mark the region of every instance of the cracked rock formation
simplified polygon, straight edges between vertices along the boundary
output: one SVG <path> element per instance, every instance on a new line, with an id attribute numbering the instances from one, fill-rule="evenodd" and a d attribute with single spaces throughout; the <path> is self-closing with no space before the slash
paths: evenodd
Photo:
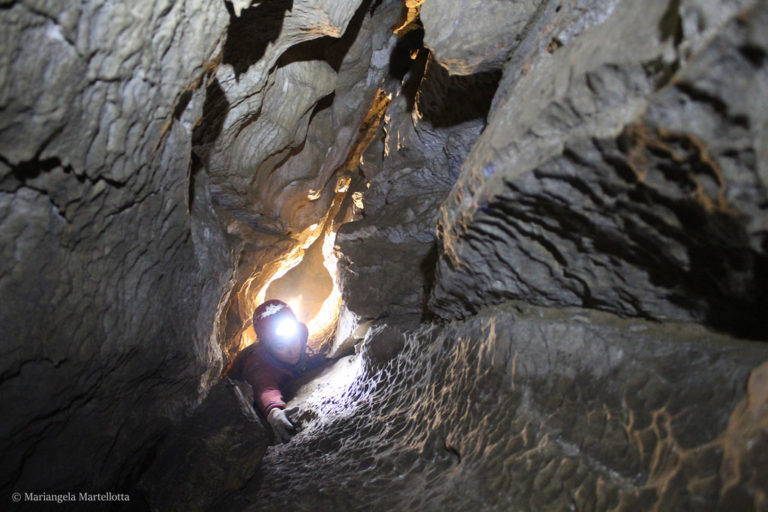
<path id="1" fill-rule="evenodd" d="M 758 0 L 456 0 L 141 0 L 137 2 L 0 0 L 0 492 L 6 506 L 39 510 L 41 503 L 9 503 L 11 493 L 121 492 L 131 495 L 130 504 L 91 504 L 106 510 L 723 510 L 768 509 L 768 64 L 768 3 Z M 221 376 L 239 348 L 254 338 L 249 319 L 261 293 L 284 295 L 311 288 L 314 311 L 332 285 L 324 266 L 326 233 L 334 233 L 342 307 L 336 332 L 316 345 L 336 358 L 286 389 L 291 417 L 301 430 L 288 444 L 270 446 L 269 425 L 250 406 L 250 387 Z"/>
<path id="2" fill-rule="evenodd" d="M 439 208 L 457 177 L 463 160 L 483 127 L 486 114 L 499 78 L 493 73 L 467 77 L 451 76 L 422 51 L 405 83 L 403 92 L 397 91 L 383 126 L 381 136 L 369 149 L 372 157 L 362 170 L 370 176 L 363 200 L 364 219 L 342 225 L 335 240 L 343 255 L 340 266 L 345 302 L 356 314 L 366 318 L 387 319 L 392 323 L 418 322 L 422 317 L 431 280 L 430 267 L 435 264 L 435 224 Z M 370 286 L 369 283 L 386 283 L 392 275 L 400 276 L 398 280 L 383 286 Z M 467 96 L 473 99 L 458 107 L 453 102 L 462 102 Z M 416 98 L 411 94 L 410 87 L 419 87 Z M 388 86 L 398 88 L 394 76 Z M 376 153 L 388 155 L 377 159 Z"/>
<path id="3" fill-rule="evenodd" d="M 765 113 L 768 109 L 764 84 L 766 40 L 760 27 L 768 14 L 763 3 L 743 6 L 730 20 L 718 19 L 730 8 L 723 4 L 714 13 L 659 3 L 652 6 L 618 3 L 607 20 L 561 48 L 543 47 L 547 39 L 559 40 L 557 33 L 533 33 L 539 45 L 522 68 L 505 76 L 487 127 L 466 160 L 461 177 L 443 207 L 439 230 L 444 248 L 431 305 L 444 316 L 464 315 L 486 304 L 512 298 L 550 306 L 577 305 L 647 318 L 691 320 L 745 336 L 766 338 L 768 326 L 763 315 L 768 299 L 766 208 Z M 601 41 L 618 39 L 621 34 L 632 34 L 626 45 L 603 45 Z"/>

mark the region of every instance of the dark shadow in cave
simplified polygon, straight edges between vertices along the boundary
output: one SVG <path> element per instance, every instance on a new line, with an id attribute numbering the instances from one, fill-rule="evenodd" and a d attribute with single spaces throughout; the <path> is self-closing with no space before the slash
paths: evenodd
<path id="1" fill-rule="evenodd" d="M 487 71 L 471 75 L 451 75 L 431 54 L 423 45 L 424 29 L 416 29 L 405 34 L 395 46 L 390 57 L 389 77 L 402 82 L 402 91 L 408 101 L 410 111 L 416 106 L 423 120 L 429 123 L 435 128 L 446 128 L 477 119 L 485 120 L 489 111 L 502 74 L 500 70 Z"/>
<path id="2" fill-rule="evenodd" d="M 321 98 L 315 106 L 311 114 L 309 123 L 311 124 L 315 116 L 322 112 L 331 107 L 335 98 L 335 91 Z"/>
<path id="3" fill-rule="evenodd" d="M 179 97 L 173 111 L 172 116 L 174 120 L 180 120 L 183 113 L 186 109 L 193 96 L 194 90 L 190 88 L 183 91 Z"/>
<path id="4" fill-rule="evenodd" d="M 373 15 L 377 9 L 383 2 L 383 0 L 372 0 L 369 12 L 372 16 Z"/>
<path id="5" fill-rule="evenodd" d="M 222 132 L 226 116 L 230 106 L 225 94 L 216 78 L 207 86 L 201 120 L 194 129 L 192 135 L 192 143 L 193 149 L 202 160 L 204 164 L 207 164 L 207 150 L 216 140 Z"/>
<path id="6" fill-rule="evenodd" d="M 241 12 L 240 18 L 235 16 L 233 7 L 230 2 L 224 2 L 230 14 L 230 21 L 223 49 L 222 62 L 233 66 L 236 79 L 264 56 L 268 44 L 276 40 L 281 33 L 286 12 L 292 10 L 294 0 L 264 0 Z"/>
<path id="7" fill-rule="evenodd" d="M 24 185 L 28 180 L 32 180 L 40 175 L 51 171 L 61 166 L 61 162 L 59 158 L 53 157 L 41 160 L 36 158 L 26 161 L 21 162 L 16 165 L 12 165 L 12 163 L 0 155 L 0 163 L 10 169 L 10 172 L 4 175 L 0 175 L 0 191 L 7 192 L 14 192 Z M 78 176 L 78 180 L 82 182 L 85 179 Z"/>
<path id="8" fill-rule="evenodd" d="M 745 228 L 730 216 L 717 214 L 712 219 L 694 200 L 672 201 L 648 187 L 639 186 L 638 190 L 630 195 L 636 204 L 663 204 L 678 215 L 682 222 L 682 228 L 667 227 L 660 220 L 646 217 L 663 236 L 673 238 L 685 244 L 690 264 L 688 268 L 682 268 L 674 257 L 658 244 L 658 234 L 647 232 L 646 225 L 625 221 L 625 235 L 632 243 L 593 223 L 589 217 L 567 205 L 544 201 L 534 197 L 519 199 L 516 204 L 500 201 L 487 205 L 486 214 L 506 219 L 513 217 L 520 222 L 542 225 L 542 219 L 552 219 L 547 225 L 553 240 L 560 238 L 573 240 L 576 244 L 582 235 L 588 233 L 595 251 L 625 261 L 647 273 L 650 282 L 656 287 L 667 291 L 667 300 L 703 317 L 702 322 L 711 329 L 742 338 L 758 340 L 768 339 L 768 318 L 764 315 L 768 307 L 768 258 L 753 251 L 738 240 L 745 240 Z M 615 312 L 613 305 L 587 293 L 582 297 L 583 307 Z M 638 309 L 636 316 L 652 320 L 657 316 Z M 631 208 L 630 204 L 621 204 L 617 209 Z M 509 297 L 498 296 L 491 299 L 498 301 Z M 634 215 L 643 216 L 643 212 L 635 209 Z"/>
<path id="9" fill-rule="evenodd" d="M 664 142 L 657 148 L 649 146 L 645 151 L 647 169 L 663 179 L 666 186 L 654 186 L 638 181 L 636 173 L 627 167 L 632 153 L 638 146 L 638 134 L 627 129 L 617 141 L 617 146 L 625 156 L 614 157 L 610 162 L 617 170 L 624 168 L 623 177 L 634 186 L 627 192 L 631 207 L 642 221 L 651 226 L 665 237 L 676 241 L 685 247 L 688 263 L 685 268 L 641 226 L 629 221 L 625 223 L 630 237 L 637 247 L 643 247 L 643 257 L 635 263 L 647 272 L 651 283 L 669 290 L 668 301 L 690 310 L 704 314 L 703 323 L 713 329 L 735 336 L 752 339 L 768 339 L 768 318 L 764 315 L 768 308 L 768 255 L 753 248 L 741 214 L 736 211 L 709 206 L 700 196 L 717 197 L 722 178 L 708 156 L 702 152 L 700 147 L 684 136 L 653 134 Z M 655 213 L 659 204 L 677 217 L 679 225 L 671 224 Z M 601 154 L 610 153 L 610 147 L 602 147 Z M 707 192 L 694 193 L 698 187 Z"/>
<path id="10" fill-rule="evenodd" d="M 413 30 L 403 35 L 397 42 L 390 55 L 389 70 L 389 76 L 397 80 L 402 81 L 413 67 L 414 61 L 411 57 L 413 52 L 423 50 L 423 40 L 424 32 L 422 28 L 417 30 Z"/>
<path id="11" fill-rule="evenodd" d="M 489 111 L 502 74 L 500 70 L 489 71 L 470 75 L 450 75 L 447 70 L 432 58 L 429 63 L 416 100 L 419 112 L 424 120 L 436 128 L 443 128 L 457 125 L 471 120 L 480 119 L 485 120 Z"/>
<path id="12" fill-rule="evenodd" d="M 423 39 L 424 33 L 423 29 L 416 29 L 407 33 L 400 38 L 391 52 L 389 64 L 388 76 L 399 83 L 403 94 L 407 100 L 408 110 L 412 111 L 421 82 L 429 55 L 423 46 Z"/>
<path id="13" fill-rule="evenodd" d="M 296 44 L 284 52 L 278 61 L 278 67 L 282 67 L 294 62 L 321 60 L 326 62 L 338 73 L 344 58 L 358 36 L 370 4 L 371 0 L 367 0 L 362 3 L 349 22 L 346 30 L 341 38 L 326 36 Z"/>
<path id="14" fill-rule="evenodd" d="M 194 200 L 195 180 L 196 175 L 203 167 L 207 167 L 211 147 L 222 132 L 224 124 L 230 105 L 217 79 L 213 79 L 207 87 L 200 121 L 194 128 L 192 134 L 192 148 L 189 173 L 188 196 L 188 204 L 191 209 Z"/>
<path id="15" fill-rule="evenodd" d="M 436 275 L 438 259 L 438 251 L 437 242 L 433 242 L 428 253 L 420 263 L 420 270 L 424 278 L 424 283 L 422 307 L 422 322 L 426 322 L 434 320 L 436 316 L 429 307 L 428 304 L 432 290 L 434 286 Z"/>

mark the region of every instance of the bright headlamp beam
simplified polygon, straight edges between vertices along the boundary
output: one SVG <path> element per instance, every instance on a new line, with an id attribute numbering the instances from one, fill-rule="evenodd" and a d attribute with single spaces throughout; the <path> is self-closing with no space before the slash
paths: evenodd
<path id="1" fill-rule="evenodd" d="M 287 318 L 280 320 L 275 329 L 275 334 L 282 338 L 285 338 L 293 336 L 297 333 L 298 329 L 298 325 L 296 321 L 290 318 Z"/>

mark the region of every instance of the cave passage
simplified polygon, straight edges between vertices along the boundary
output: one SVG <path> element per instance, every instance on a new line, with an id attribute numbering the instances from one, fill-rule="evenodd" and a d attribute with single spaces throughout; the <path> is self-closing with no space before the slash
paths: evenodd
<path id="1" fill-rule="evenodd" d="M 768 501 L 768 86 L 768 1 L 584 0 L 454 0 L 137 0 L 133 2 L 0 0 L 0 463 L 2 510 L 41 510 L 57 500 L 56 510 L 195 511 L 428 511 L 649 510 L 766 511 Z M 285 387 L 286 414 L 300 429 L 288 443 L 277 444 L 264 410 L 270 408 L 237 373 L 238 354 L 256 352 L 253 310 L 273 297 L 288 302 L 309 330 L 308 345 L 323 361 Z"/>

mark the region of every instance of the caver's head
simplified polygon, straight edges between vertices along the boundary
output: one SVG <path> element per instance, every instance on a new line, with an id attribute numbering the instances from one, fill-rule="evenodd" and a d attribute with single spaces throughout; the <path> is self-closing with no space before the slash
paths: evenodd
<path id="1" fill-rule="evenodd" d="M 264 343 L 275 358 L 285 363 L 293 365 L 299 361 L 304 351 L 306 342 L 306 327 L 298 321 L 289 306 L 280 300 L 269 300 L 260 305 L 253 313 L 253 326 L 260 343 Z"/>

